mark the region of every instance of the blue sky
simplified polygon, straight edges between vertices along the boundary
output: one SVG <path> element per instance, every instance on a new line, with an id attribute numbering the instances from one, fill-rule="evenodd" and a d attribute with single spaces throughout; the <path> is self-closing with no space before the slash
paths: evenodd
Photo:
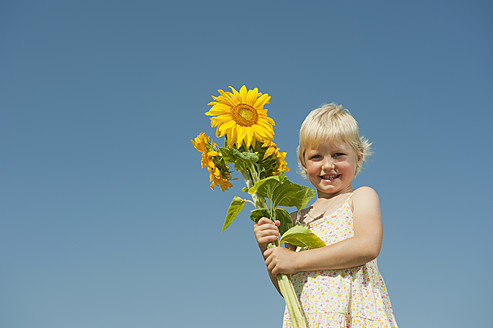
<path id="1" fill-rule="evenodd" d="M 230 85 L 239 88 L 243 84 L 272 95 L 268 113 L 276 122 L 276 143 L 288 154 L 289 178 L 296 183 L 307 184 L 296 172 L 296 150 L 299 125 L 310 110 L 329 102 L 343 103 L 359 121 L 361 134 L 372 140 L 375 152 L 352 186 L 371 185 L 381 197 L 385 236 L 378 263 L 387 285 L 400 327 L 478 327 L 489 325 L 489 305 L 493 304 L 491 250 L 491 149 L 493 117 L 490 98 L 493 84 L 493 6 L 488 1 L 244 1 L 88 1 L 3 1 L 0 5 L 0 90 L 0 180 L 0 326 L 6 328 L 199 327 L 280 327 L 284 302 L 269 283 L 246 210 L 224 233 L 220 233 L 229 201 L 242 190 L 241 179 L 230 192 L 210 191 L 207 170 L 200 168 L 200 155 L 189 142 L 200 132 L 214 135 L 204 114 L 211 96 Z"/>

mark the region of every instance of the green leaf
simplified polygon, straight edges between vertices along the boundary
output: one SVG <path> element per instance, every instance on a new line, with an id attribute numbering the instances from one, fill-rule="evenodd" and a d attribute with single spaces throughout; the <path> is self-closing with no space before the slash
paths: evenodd
<path id="1" fill-rule="evenodd" d="M 281 185 L 280 177 L 278 176 L 270 176 L 272 177 L 265 178 L 255 183 L 253 187 L 250 188 L 248 192 L 251 194 L 256 194 L 261 197 L 266 197 L 270 199 L 271 199 L 274 191 L 277 187 Z"/>
<path id="2" fill-rule="evenodd" d="M 260 218 L 265 217 L 270 218 L 270 213 L 269 209 L 265 208 L 261 208 L 259 209 L 255 209 L 251 211 L 250 219 L 256 223 L 258 222 Z"/>
<path id="3" fill-rule="evenodd" d="M 226 219 L 223 226 L 222 231 L 224 231 L 232 222 L 241 211 L 243 209 L 244 205 L 247 201 L 237 196 L 235 196 L 232 201 L 228 209 Z"/>
<path id="4" fill-rule="evenodd" d="M 291 182 L 286 179 L 282 185 L 274 190 L 272 197 L 273 205 L 274 207 L 281 206 L 286 206 L 290 207 L 295 206 L 299 210 L 300 210 L 306 207 L 310 199 L 316 195 L 316 191 L 308 187 L 299 185 Z"/>
<path id="5" fill-rule="evenodd" d="M 246 151 L 241 151 L 235 148 L 231 148 L 226 146 L 218 148 L 224 158 L 225 162 L 230 163 L 234 163 L 236 171 L 240 171 L 245 169 L 254 164 L 259 160 L 259 156 L 257 154 Z"/>
<path id="6" fill-rule="evenodd" d="M 317 236 L 312 232 L 311 232 L 307 226 L 297 225 L 285 232 L 280 239 L 280 243 L 288 243 L 300 247 L 305 248 L 317 248 L 325 246 L 325 243 Z"/>
<path id="7" fill-rule="evenodd" d="M 222 147 L 220 147 L 219 150 L 227 163 L 235 163 L 238 161 L 242 161 L 246 163 L 255 163 L 257 162 L 259 158 L 257 154 L 246 151 L 241 151 L 235 148 L 231 148 L 226 146 Z"/>
<path id="8" fill-rule="evenodd" d="M 225 147 L 220 147 L 219 150 L 223 157 L 226 163 L 234 163 L 235 161 L 235 157 L 234 153 L 235 149 L 224 146 Z"/>
<path id="9" fill-rule="evenodd" d="M 253 164 L 257 162 L 259 158 L 258 155 L 250 152 L 238 152 L 238 155 L 239 157 L 243 162 Z"/>
<path id="10" fill-rule="evenodd" d="M 279 229 L 281 236 L 293 226 L 293 222 L 291 216 L 287 210 L 283 208 L 276 208 L 275 211 L 275 218 L 280 221 L 280 224 Z"/>

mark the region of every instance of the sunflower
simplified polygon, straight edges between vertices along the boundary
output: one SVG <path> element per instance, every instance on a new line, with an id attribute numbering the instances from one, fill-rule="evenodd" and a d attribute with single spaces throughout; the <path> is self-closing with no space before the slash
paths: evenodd
<path id="1" fill-rule="evenodd" d="M 228 188 L 234 186 L 228 181 L 232 178 L 229 172 L 224 172 L 216 166 L 213 160 L 211 160 L 208 164 L 208 168 L 210 172 L 210 180 L 211 184 L 210 187 L 213 191 L 216 185 L 218 185 L 223 192 L 227 190 L 228 190 Z"/>
<path id="2" fill-rule="evenodd" d="M 209 138 L 205 133 L 200 133 L 195 139 L 191 141 L 194 146 L 198 151 L 202 152 L 202 159 L 201 164 L 202 168 L 208 165 L 209 160 L 210 156 L 216 156 L 219 154 L 213 148 L 218 145 L 212 142 L 211 144 L 210 140 L 210 136 Z"/>
<path id="3" fill-rule="evenodd" d="M 271 173 L 274 175 L 278 175 L 283 172 L 287 172 L 290 170 L 287 166 L 287 162 L 285 160 L 286 155 L 287 157 L 287 152 L 280 152 L 278 146 L 277 148 L 276 144 L 271 141 L 271 142 L 266 143 L 261 147 L 267 148 L 264 154 L 263 158 L 264 160 L 268 158 L 269 156 L 273 156 L 275 159 L 276 163 L 275 167 L 274 172 Z"/>
<path id="4" fill-rule="evenodd" d="M 241 147 L 243 143 L 248 148 L 257 141 L 264 143 L 273 140 L 274 135 L 273 126 L 275 122 L 267 116 L 267 109 L 262 108 L 270 99 L 269 94 L 261 94 L 258 89 L 248 90 L 245 85 L 241 87 L 239 92 L 230 86 L 232 92 L 226 92 L 222 90 L 217 91 L 221 94 L 218 97 L 212 96 L 215 101 L 208 104 L 213 106 L 205 115 L 211 116 L 211 127 L 217 127 L 216 131 L 216 135 L 220 137 L 226 135 L 227 146 L 232 147 L 236 144 L 237 149 Z"/>
<path id="5" fill-rule="evenodd" d="M 210 138 L 204 133 L 200 133 L 195 139 L 191 141 L 194 146 L 198 151 L 202 152 L 202 156 L 201 167 L 207 167 L 210 174 L 211 189 L 214 190 L 215 185 L 219 185 L 222 191 L 226 191 L 229 187 L 233 187 L 229 180 L 233 180 L 229 171 L 229 168 L 217 151 L 217 146 L 214 142 L 210 142 Z"/>
<path id="6" fill-rule="evenodd" d="M 287 155 L 287 152 L 279 152 L 279 150 L 277 147 L 274 153 L 276 157 L 277 165 L 276 170 L 272 173 L 275 175 L 279 175 L 283 172 L 287 172 L 290 170 L 287 166 L 287 161 L 286 163 L 285 159 Z"/>

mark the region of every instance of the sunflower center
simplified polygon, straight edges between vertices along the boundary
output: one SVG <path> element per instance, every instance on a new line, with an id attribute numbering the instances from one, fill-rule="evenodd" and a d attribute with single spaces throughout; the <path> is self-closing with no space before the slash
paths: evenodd
<path id="1" fill-rule="evenodd" d="M 232 108 L 231 115 L 232 119 L 239 125 L 244 126 L 251 126 L 257 123 L 258 119 L 258 114 L 256 110 L 251 106 L 246 104 L 239 104 Z"/>

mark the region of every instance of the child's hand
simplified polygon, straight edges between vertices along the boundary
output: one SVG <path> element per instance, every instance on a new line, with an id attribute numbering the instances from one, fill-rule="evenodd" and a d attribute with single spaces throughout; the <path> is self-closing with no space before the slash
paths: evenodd
<path id="1" fill-rule="evenodd" d="M 263 254 L 266 250 L 268 244 L 272 242 L 277 241 L 280 235 L 278 228 L 281 222 L 277 220 L 274 222 L 268 218 L 262 217 L 254 226 L 254 231 L 257 242 Z"/>
<path id="2" fill-rule="evenodd" d="M 268 269 L 270 273 L 275 276 L 282 273 L 287 274 L 291 274 L 297 272 L 296 260 L 299 254 L 299 253 L 293 251 L 283 247 L 272 247 L 274 248 L 267 249 L 264 253 L 265 262 Z"/>

